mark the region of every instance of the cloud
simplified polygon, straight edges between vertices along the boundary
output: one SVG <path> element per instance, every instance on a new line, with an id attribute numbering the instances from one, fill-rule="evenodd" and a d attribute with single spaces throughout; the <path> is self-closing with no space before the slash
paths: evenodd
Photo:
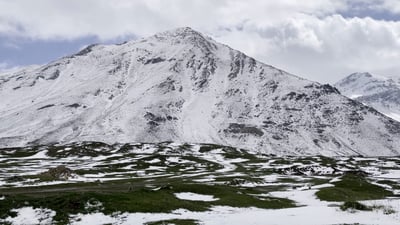
<path id="1" fill-rule="evenodd" d="M 400 5 L 398 0 L 376 0 L 372 1 L 374 2 L 373 8 L 378 10 L 382 10 L 390 12 L 396 14 L 400 13 Z M 368 1 L 363 0 L 366 2 Z"/>
<path id="2" fill-rule="evenodd" d="M 28 38 L 34 40 L 71 40 L 92 36 L 104 41 L 135 36 L 146 36 L 165 30 L 183 26 L 190 26 L 215 38 L 260 60 L 307 78 L 323 82 L 334 82 L 342 76 L 357 71 L 368 71 L 384 75 L 400 74 L 399 59 L 400 22 L 373 18 L 373 12 L 379 12 L 382 16 L 386 13 L 393 15 L 400 12 L 400 6 L 397 0 L 279 0 L 218 0 L 120 0 L 116 1 L 102 0 L 62 0 L 58 1 L 48 0 L 0 0 L 0 36 Z"/>
<path id="3" fill-rule="evenodd" d="M 4 34 L 27 36 L 31 38 L 47 39 L 60 38 L 71 39 L 89 35 L 97 36 L 102 39 L 107 39 L 129 34 L 148 35 L 161 30 L 181 26 L 190 25 L 203 30 L 229 26 L 236 26 L 244 21 L 248 21 L 261 26 L 269 25 L 294 14 L 305 13 L 320 15 L 331 13 L 345 6 L 339 1 L 321 0 L 317 1 L 311 0 L 296 1 L 292 0 L 271 1 L 249 0 L 245 1 L 237 0 L 221 0 L 217 1 L 203 0 L 194 0 L 190 1 L 184 0 L 120 0 L 116 1 L 102 0 L 62 0 L 58 1 L 48 0 L 15 0 L 11 1 L 5 0 L 0 0 L 0 32 Z"/>
<path id="4" fill-rule="evenodd" d="M 400 59 L 400 22 L 377 21 L 370 18 L 357 18 L 347 19 L 339 15 L 333 15 L 321 19 L 314 16 L 304 16 L 288 19 L 279 23 L 261 29 L 252 25 L 243 25 L 241 29 L 232 31 L 218 37 L 219 40 L 245 52 L 263 61 L 313 80 L 324 82 L 334 82 L 343 76 L 355 71 L 368 71 L 385 75 L 400 75 L 400 67 L 397 63 Z"/>

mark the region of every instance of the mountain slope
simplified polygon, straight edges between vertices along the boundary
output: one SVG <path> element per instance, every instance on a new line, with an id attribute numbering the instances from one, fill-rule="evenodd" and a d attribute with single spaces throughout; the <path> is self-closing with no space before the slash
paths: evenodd
<path id="1" fill-rule="evenodd" d="M 394 78 L 376 77 L 368 73 L 355 73 L 346 77 L 335 84 L 335 85 L 341 92 L 343 94 L 351 98 L 361 102 L 374 108 L 386 115 L 400 122 L 400 80 Z"/>
<path id="2" fill-rule="evenodd" d="M 82 141 L 129 142 L 157 142 L 166 141 L 223 144 L 267 153 L 284 154 L 306 154 L 345 155 L 353 154 L 374 155 L 398 155 L 400 150 L 400 124 L 382 115 L 373 109 L 343 96 L 333 87 L 305 80 L 259 62 L 240 52 L 218 43 L 189 28 L 180 28 L 175 30 L 160 33 L 148 38 L 117 45 L 93 45 L 72 56 L 63 58 L 32 71 L 27 70 L 1 76 L 0 81 L 0 146 L 17 146 L 29 144 Z"/>

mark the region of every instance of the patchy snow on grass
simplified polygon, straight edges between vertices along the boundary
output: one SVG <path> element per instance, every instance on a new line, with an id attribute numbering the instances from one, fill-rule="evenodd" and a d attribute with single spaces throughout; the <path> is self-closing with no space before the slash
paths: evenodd
<path id="1" fill-rule="evenodd" d="M 239 208 L 223 206 L 216 206 L 205 212 L 194 212 L 183 209 L 179 209 L 169 213 L 130 213 L 116 214 L 108 216 L 102 213 L 84 214 L 79 214 L 75 216 L 71 224 L 76 225 L 103 224 L 108 223 L 124 225 L 137 225 L 157 221 L 175 219 L 190 219 L 197 220 L 206 225 L 218 225 L 222 224 L 239 225 L 245 224 L 260 225 L 270 224 L 271 225 L 279 225 L 283 224 L 287 225 L 310 224 L 314 225 L 331 224 L 368 224 L 391 225 L 400 223 L 400 219 L 397 213 L 386 215 L 382 210 L 366 211 L 356 211 L 352 213 L 347 211 L 343 211 L 336 207 L 328 207 L 327 203 L 321 202 L 312 197 L 315 191 L 304 191 L 300 192 L 296 191 L 296 193 L 286 193 L 286 195 L 300 194 L 298 200 L 309 202 L 311 205 L 300 207 L 274 210 L 270 209 L 261 209 L 253 207 L 247 208 Z M 392 201 L 391 205 L 398 205 L 399 201 Z"/>
<path id="2" fill-rule="evenodd" d="M 47 152 L 49 152 L 47 150 L 43 150 L 31 156 L 25 157 L 21 157 L 24 159 L 44 159 L 49 158 L 51 157 L 47 156 Z"/>
<path id="3" fill-rule="evenodd" d="M 218 200 L 218 198 L 214 198 L 214 196 L 210 195 L 206 195 L 189 192 L 183 192 L 181 193 L 175 193 L 175 196 L 179 199 L 183 200 L 200 201 L 205 201 L 209 202 Z"/>
<path id="4" fill-rule="evenodd" d="M 43 225 L 52 224 L 53 220 L 51 219 L 57 214 L 53 211 L 49 209 L 45 209 L 39 208 L 34 209 L 33 207 L 22 207 L 24 208 L 14 209 L 12 211 L 17 213 L 17 217 L 8 217 L 4 220 L 0 222 L 7 222 L 12 224 L 13 225 Z"/>

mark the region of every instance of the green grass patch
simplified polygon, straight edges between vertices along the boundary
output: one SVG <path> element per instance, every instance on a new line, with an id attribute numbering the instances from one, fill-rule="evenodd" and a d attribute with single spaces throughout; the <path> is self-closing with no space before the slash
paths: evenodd
<path id="1" fill-rule="evenodd" d="M 320 185 L 324 184 L 329 183 L 329 179 L 316 178 L 312 178 L 308 180 L 304 180 L 308 183 L 311 183 L 313 185 Z"/>
<path id="2" fill-rule="evenodd" d="M 216 149 L 223 148 L 224 146 L 212 144 L 202 144 L 200 147 L 199 152 L 202 153 L 206 153 Z"/>
<path id="3" fill-rule="evenodd" d="M 173 191 L 168 189 L 155 191 L 143 189 L 127 192 L 110 192 L 106 193 L 98 192 L 88 192 L 80 193 L 79 191 L 71 193 L 61 193 L 54 195 L 46 196 L 44 193 L 41 197 L 35 196 L 21 195 L 7 196 L 0 206 L 0 218 L 4 218 L 8 216 L 16 216 L 9 210 L 26 206 L 47 208 L 55 211 L 56 215 L 53 219 L 59 224 L 69 224 L 69 215 L 80 213 L 89 213 L 93 211 L 84 206 L 89 202 L 100 202 L 103 208 L 99 210 L 107 214 L 111 214 L 115 212 L 169 212 L 180 208 L 184 208 L 193 211 L 204 211 L 209 208 L 209 204 L 201 202 L 194 204 L 190 201 L 182 200 L 178 199 L 173 195 Z"/>
<path id="4" fill-rule="evenodd" d="M 182 208 L 192 211 L 205 211 L 210 209 L 210 207 L 220 205 L 236 207 L 254 207 L 272 209 L 295 207 L 294 202 L 288 199 L 265 197 L 259 197 L 252 195 L 262 193 L 254 189 L 233 187 L 224 185 L 212 185 L 185 183 L 182 180 L 156 186 L 160 188 L 151 188 L 143 186 L 139 186 L 125 182 L 104 184 L 76 184 L 47 186 L 43 186 L 38 189 L 28 188 L 21 189 L 19 188 L 11 189 L 16 192 L 9 191 L 4 194 L 5 198 L 0 206 L 0 218 L 4 218 L 8 216 L 14 216 L 10 210 L 16 208 L 27 206 L 47 208 L 55 211 L 56 215 L 54 219 L 59 224 L 68 224 L 69 220 L 69 215 L 80 213 L 89 213 L 94 211 L 86 206 L 88 202 L 100 202 L 101 206 L 98 210 L 106 214 L 111 214 L 117 212 L 148 212 L 152 213 L 167 212 Z M 192 192 L 200 194 L 212 195 L 219 199 L 213 202 L 181 200 L 174 195 L 181 192 Z"/>
<path id="5" fill-rule="evenodd" d="M 322 200 L 329 201 L 355 201 L 364 200 L 383 199 L 394 194 L 380 186 L 369 183 L 365 177 L 361 175 L 348 173 L 343 176 L 340 181 L 334 183 L 334 187 L 323 188 L 316 193 L 317 197 Z"/>
<path id="6" fill-rule="evenodd" d="M 81 212 L 85 213 L 85 203 L 91 198 L 85 194 L 72 193 L 55 196 L 50 197 L 52 198 L 42 197 L 38 198 L 34 198 L 22 195 L 6 196 L 6 199 L 1 201 L 0 208 L 0 218 L 5 218 L 9 216 L 17 216 L 9 210 L 19 208 L 27 206 L 31 206 L 34 208 L 47 208 L 56 211 L 56 215 L 53 219 L 59 224 L 68 224 L 69 220 L 69 214 L 75 214 Z"/>
<path id="7" fill-rule="evenodd" d="M 259 192 L 252 188 L 241 188 L 223 185 L 212 185 L 191 184 L 187 185 L 183 185 L 173 186 L 174 192 L 191 192 L 208 195 L 212 195 L 220 199 L 209 204 L 216 205 L 220 205 L 236 207 L 255 207 L 269 209 L 274 209 L 295 207 L 294 202 L 288 199 L 280 198 L 267 197 L 262 199 L 252 195 L 255 194 L 260 194 L 263 192 Z"/>
<path id="8" fill-rule="evenodd" d="M 396 181 L 388 180 L 381 180 L 377 181 L 377 183 L 391 186 L 393 189 L 400 189 L 400 183 L 394 182 Z"/>

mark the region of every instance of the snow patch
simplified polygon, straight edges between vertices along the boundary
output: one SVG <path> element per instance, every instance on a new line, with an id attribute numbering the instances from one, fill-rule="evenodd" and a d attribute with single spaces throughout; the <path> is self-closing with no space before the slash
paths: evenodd
<path id="1" fill-rule="evenodd" d="M 47 156 L 47 152 L 48 152 L 47 150 L 43 150 L 39 152 L 34 155 L 26 157 L 23 157 L 23 159 L 42 159 L 49 158 L 49 156 Z"/>
<path id="2" fill-rule="evenodd" d="M 10 216 L 5 219 L 4 222 L 8 222 L 12 224 L 13 225 L 45 225 L 52 224 L 53 219 L 52 218 L 56 215 L 55 211 L 48 209 L 37 208 L 35 209 L 32 207 L 22 207 L 24 208 L 14 209 L 12 211 L 17 213 L 17 217 L 10 217 Z"/>
<path id="3" fill-rule="evenodd" d="M 206 195 L 189 192 L 184 192 L 180 193 L 175 193 L 175 196 L 179 199 L 183 200 L 198 201 L 207 201 L 205 202 L 217 201 L 218 199 L 219 198 L 214 198 L 214 196 L 210 195 Z"/>

